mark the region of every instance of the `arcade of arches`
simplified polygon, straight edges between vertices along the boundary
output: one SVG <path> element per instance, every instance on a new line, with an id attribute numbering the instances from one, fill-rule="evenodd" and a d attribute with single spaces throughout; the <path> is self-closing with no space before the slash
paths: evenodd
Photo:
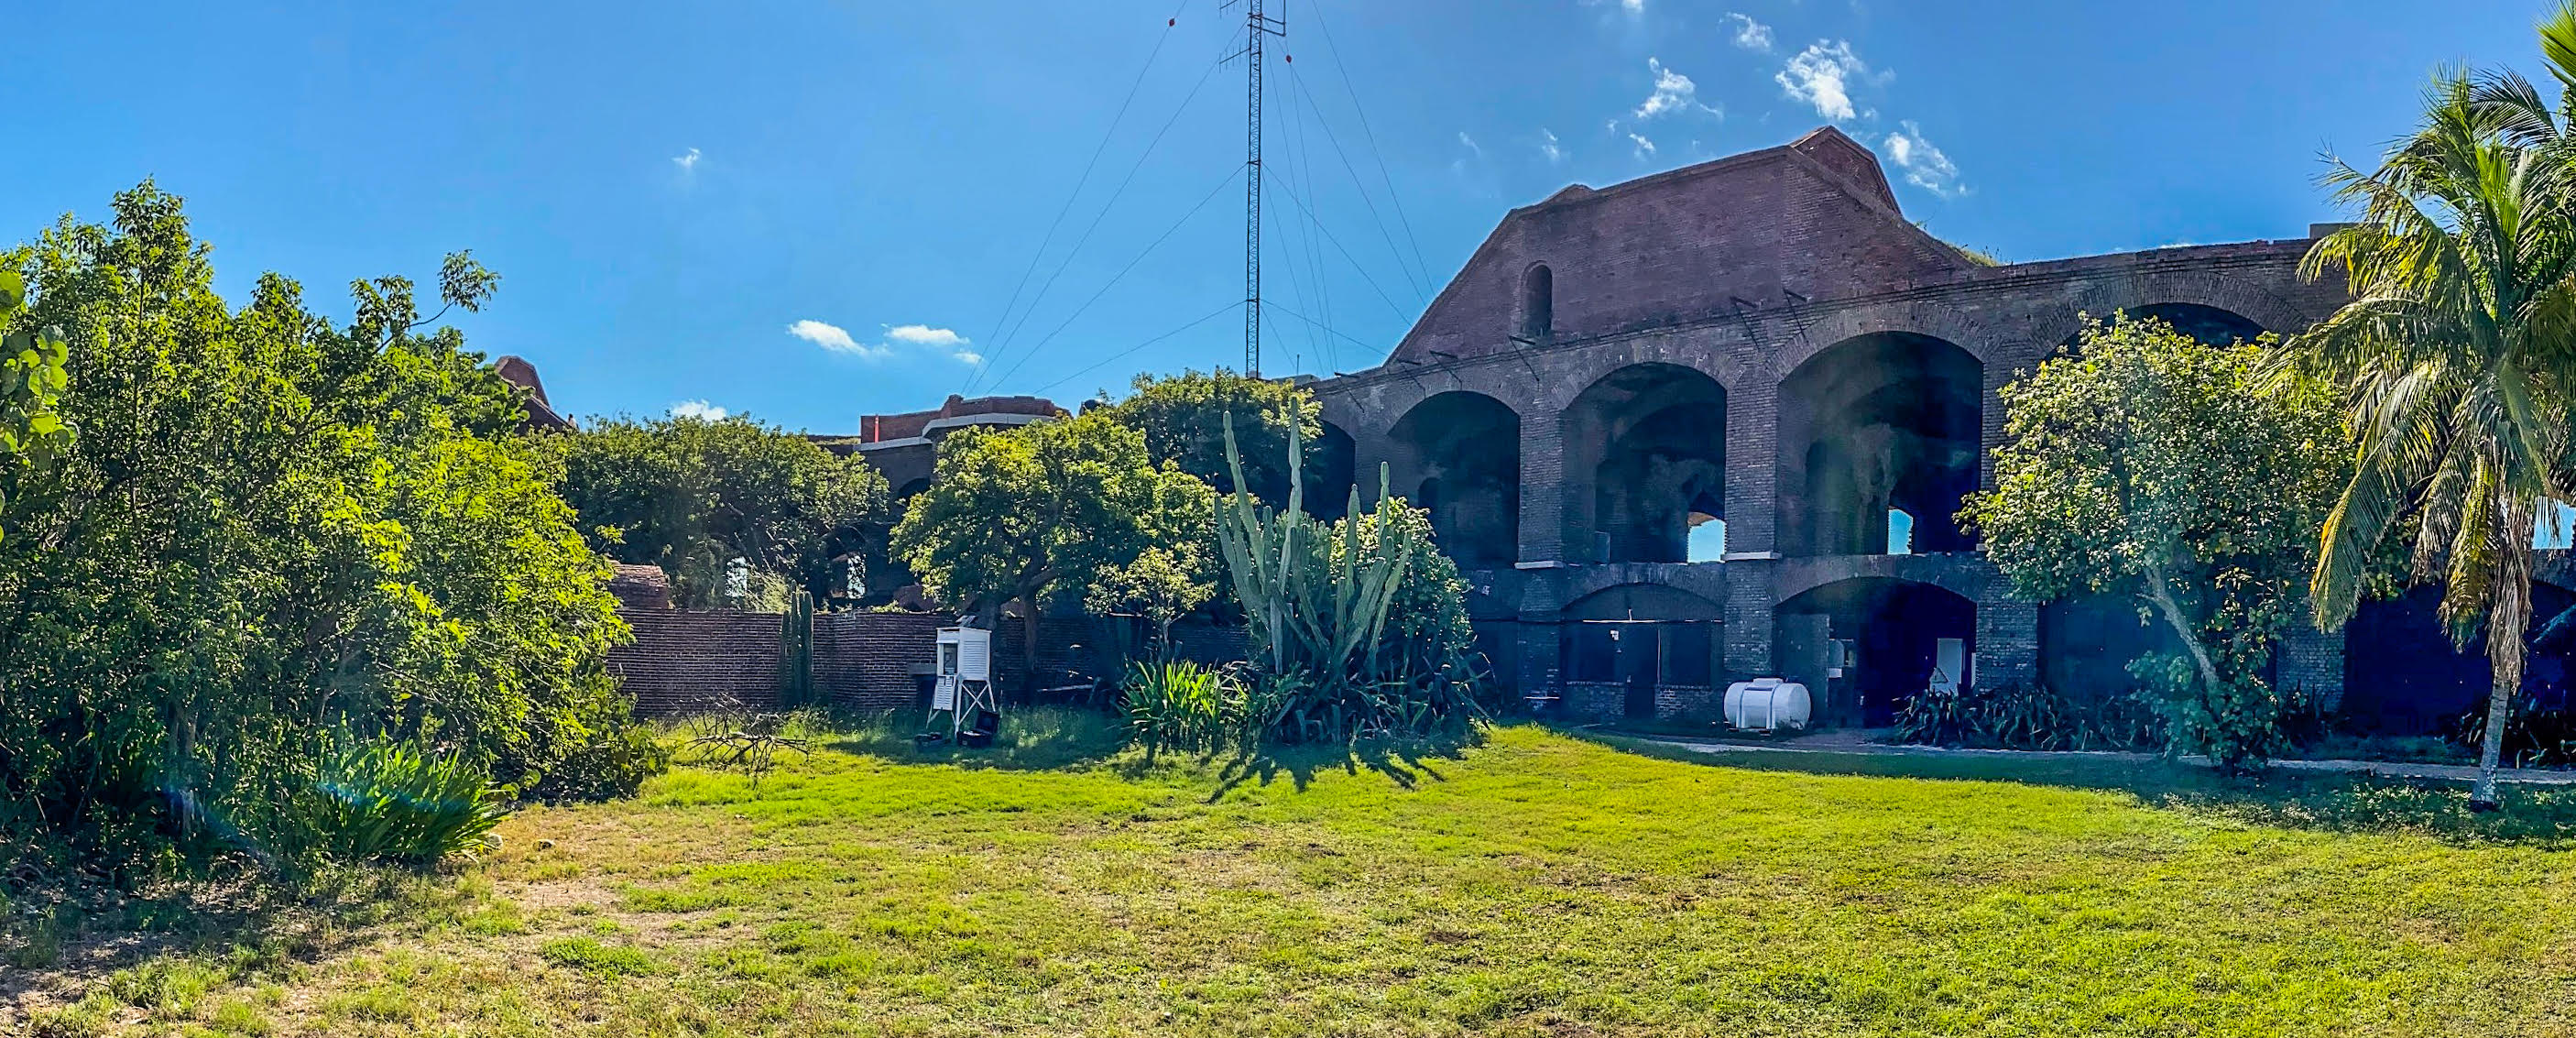
<path id="1" fill-rule="evenodd" d="M 2108 685 L 2126 681 L 2125 661 L 2159 643 L 2120 603 L 2021 605 L 1943 590 L 1992 579 L 1956 513 L 1980 483 L 1990 407 L 1987 363 L 1961 344 L 1921 332 L 1878 331 L 1830 342 L 1760 388 L 1748 418 L 1735 414 L 1737 391 L 1700 367 L 1645 359 L 1595 372 L 1559 406 L 1544 393 L 1440 387 L 1364 427 L 1335 412 L 1307 472 L 1309 510 L 1336 516 L 1356 475 L 1362 497 L 1374 495 L 1378 462 L 1388 467 L 1390 491 L 1429 511 L 1436 538 L 1474 584 L 1480 651 L 1529 704 L 1600 718 L 1714 713 L 1730 681 L 1778 675 L 1810 685 L 1821 724 L 1887 725 L 1910 697 L 1934 686 L 2033 679 Z M 2210 342 L 2258 336 L 2256 323 L 2211 305 L 2163 304 L 2131 308 Z M 1516 315 L 1549 321 L 1554 285 L 1535 267 L 1516 301 Z M 1747 528 L 1717 564 L 1701 536 L 1733 521 Z M 1790 562 L 1801 567 L 1797 593 L 1772 594 L 1773 573 Z M 1571 583 L 1592 588 L 1556 606 L 1534 590 Z M 1545 491 L 1544 508 L 1527 503 L 1532 486 Z M 1533 341 L 1549 334 L 1535 323 L 1520 330 Z"/>

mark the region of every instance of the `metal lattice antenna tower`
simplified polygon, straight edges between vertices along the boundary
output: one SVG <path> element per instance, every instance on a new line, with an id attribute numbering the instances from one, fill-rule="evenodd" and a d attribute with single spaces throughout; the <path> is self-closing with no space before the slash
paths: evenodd
<path id="1" fill-rule="evenodd" d="M 1280 0 L 1284 17 L 1272 18 L 1264 14 L 1263 0 L 1223 0 L 1221 11 L 1241 7 L 1245 10 L 1247 33 L 1244 48 L 1231 57 L 1245 59 L 1247 67 L 1246 148 L 1246 277 L 1244 374 L 1258 377 L 1261 364 L 1262 279 L 1261 260 L 1262 141 L 1264 86 L 1264 46 L 1267 35 L 1285 36 L 1284 0 Z"/>

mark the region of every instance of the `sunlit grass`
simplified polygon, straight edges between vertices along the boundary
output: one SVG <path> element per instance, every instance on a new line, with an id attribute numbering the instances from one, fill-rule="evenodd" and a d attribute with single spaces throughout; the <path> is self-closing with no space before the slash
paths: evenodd
<path id="1" fill-rule="evenodd" d="M 975 1034 L 2576 1034 L 2576 865 L 2564 853 L 2576 807 L 2564 793 L 2524 793 L 2505 817 L 2467 815 L 2456 790 L 2301 779 L 2242 785 L 2160 768 L 2014 768 L 2012 760 L 1708 759 L 1512 726 L 1465 750 L 1154 763 L 1112 749 L 1109 719 L 1046 713 L 992 751 L 915 750 L 901 718 L 828 739 L 761 779 L 687 768 L 652 783 L 636 802 L 522 812 L 461 903 L 417 922 L 373 924 L 356 945 L 255 975 L 176 960 L 163 973 L 67 991 L 44 1026 L 284 1035 Z M 1867 772 L 1951 768 L 1939 779 Z"/>

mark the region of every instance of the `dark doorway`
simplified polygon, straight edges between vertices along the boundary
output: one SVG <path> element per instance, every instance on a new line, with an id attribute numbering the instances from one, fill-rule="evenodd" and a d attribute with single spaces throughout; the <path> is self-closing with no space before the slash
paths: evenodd
<path id="1" fill-rule="evenodd" d="M 2445 735 L 2466 715 L 2484 706 L 2493 676 L 2482 642 L 2474 642 L 2465 650 L 2456 649 L 2436 613 L 2441 594 L 2438 587 L 2419 587 L 2394 600 L 2364 602 L 2346 628 L 2346 692 L 2338 712 L 2342 722 L 2361 732 L 2394 735 Z M 2529 652 L 2522 691 L 2541 709 L 2563 709 L 2569 705 L 2570 662 L 2576 662 L 2576 618 L 2567 614 L 2576 607 L 2576 595 L 2548 583 L 2532 585 L 2533 619 L 2525 640 Z"/>
<path id="2" fill-rule="evenodd" d="M 1911 698 L 1940 681 L 1964 687 L 1970 682 L 1975 644 L 1975 607 L 1972 601 L 1939 587 L 1884 578 L 1858 578 L 1829 584 L 1798 595 L 1779 608 L 1784 631 L 1793 617 L 1826 617 L 1829 638 L 1843 646 L 1826 665 L 1842 672 L 1791 676 L 1808 684 L 1820 700 L 1818 712 L 1831 723 L 1877 727 L 1889 726 Z M 1955 642 L 1949 667 L 1943 667 L 1943 641 Z"/>
<path id="3" fill-rule="evenodd" d="M 1650 623 L 1616 624 L 1612 633 L 1619 643 L 1618 662 L 1621 680 L 1625 690 L 1624 713 L 1628 719 L 1649 719 L 1654 718 L 1660 642 L 1655 625 Z"/>

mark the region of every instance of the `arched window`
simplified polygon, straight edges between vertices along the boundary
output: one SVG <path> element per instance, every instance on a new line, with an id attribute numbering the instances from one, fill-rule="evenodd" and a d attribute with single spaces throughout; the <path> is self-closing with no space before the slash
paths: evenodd
<path id="1" fill-rule="evenodd" d="M 1536 341 L 1545 341 L 1551 336 L 1553 321 L 1552 288 L 1552 273 L 1546 264 L 1536 264 L 1525 273 L 1522 288 L 1520 338 Z"/>

